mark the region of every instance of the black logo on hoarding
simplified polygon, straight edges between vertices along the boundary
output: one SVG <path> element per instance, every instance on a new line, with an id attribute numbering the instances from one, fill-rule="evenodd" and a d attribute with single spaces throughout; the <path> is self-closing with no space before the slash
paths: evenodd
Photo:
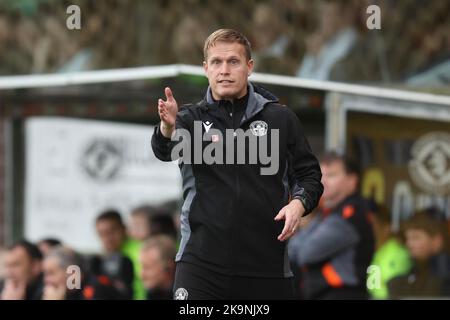
<path id="1" fill-rule="evenodd" d="M 409 172 L 412 179 L 418 187 L 427 192 L 430 192 L 438 194 L 447 194 L 450 190 L 450 134 L 443 132 L 432 132 L 421 137 L 412 147 L 412 158 L 409 164 Z"/>
<path id="2" fill-rule="evenodd" d="M 120 170 L 123 163 L 123 159 L 121 149 L 115 144 L 110 141 L 101 139 L 98 139 L 89 144 L 82 156 L 81 165 L 83 169 L 92 179 L 104 182 L 114 179 Z"/>

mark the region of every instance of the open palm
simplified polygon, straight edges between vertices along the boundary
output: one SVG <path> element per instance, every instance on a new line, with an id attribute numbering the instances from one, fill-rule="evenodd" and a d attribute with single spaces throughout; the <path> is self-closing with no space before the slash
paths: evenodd
<path id="1" fill-rule="evenodd" d="M 166 100 L 158 99 L 158 113 L 163 124 L 167 128 L 173 128 L 175 125 L 176 117 L 178 110 L 178 106 L 176 101 L 173 96 L 171 89 L 167 86 L 165 89 Z"/>

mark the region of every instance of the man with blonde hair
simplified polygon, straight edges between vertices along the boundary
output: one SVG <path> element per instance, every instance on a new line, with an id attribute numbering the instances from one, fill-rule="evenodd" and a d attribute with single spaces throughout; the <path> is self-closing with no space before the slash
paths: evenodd
<path id="1" fill-rule="evenodd" d="M 149 238 L 143 245 L 140 255 L 140 259 L 142 267 L 141 275 L 144 285 L 147 290 L 147 300 L 168 300 L 172 299 L 172 293 L 175 271 L 175 266 L 176 244 L 172 237 L 165 235 L 158 235 Z"/>
<path id="2" fill-rule="evenodd" d="M 289 299 L 293 297 L 292 274 L 289 265 L 286 242 L 297 230 L 300 218 L 311 211 L 317 204 L 323 190 L 319 165 L 306 139 L 301 125 L 295 113 L 287 107 L 279 104 L 277 98 L 270 92 L 249 82 L 248 78 L 253 71 L 254 63 L 251 57 L 251 46 L 246 37 L 235 30 L 219 29 L 211 34 L 205 41 L 203 67 L 209 83 L 205 98 L 198 103 L 183 106 L 180 110 L 170 88 L 165 88 L 166 100 L 158 99 L 158 111 L 161 121 L 156 127 L 152 139 L 152 148 L 157 158 L 163 161 L 179 160 L 183 181 L 184 201 L 181 216 L 181 230 L 182 238 L 176 258 L 177 264 L 174 289 L 174 299 Z"/>

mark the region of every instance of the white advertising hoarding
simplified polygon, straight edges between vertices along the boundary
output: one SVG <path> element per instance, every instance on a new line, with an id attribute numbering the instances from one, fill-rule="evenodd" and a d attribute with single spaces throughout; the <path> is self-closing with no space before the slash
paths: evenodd
<path id="1" fill-rule="evenodd" d="M 173 162 L 166 163 L 156 159 L 152 151 L 150 142 L 153 131 L 153 126 L 53 117 L 40 117 L 27 120 L 25 128 L 26 143 L 25 148 L 26 165 L 25 182 L 25 237 L 35 242 L 45 237 L 55 237 L 78 250 L 91 252 L 99 250 L 100 246 L 95 230 L 95 218 L 102 210 L 114 208 L 120 211 L 125 218 L 133 207 L 144 204 L 156 205 L 169 200 L 178 200 L 181 196 L 181 179 L 177 164 Z"/>

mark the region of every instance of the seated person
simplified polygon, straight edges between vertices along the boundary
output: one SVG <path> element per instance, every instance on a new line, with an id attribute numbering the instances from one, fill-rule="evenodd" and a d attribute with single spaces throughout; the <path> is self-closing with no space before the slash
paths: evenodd
<path id="1" fill-rule="evenodd" d="M 413 260 L 413 265 L 410 271 L 405 275 L 399 276 L 388 282 L 389 293 L 391 298 L 396 299 L 419 297 L 433 297 L 450 296 L 450 258 L 446 251 L 446 241 L 448 234 L 446 229 L 443 223 L 430 216 L 428 212 L 418 212 L 404 227 L 404 235 L 406 239 L 406 245 Z"/>
<path id="2" fill-rule="evenodd" d="M 133 264 L 129 257 L 125 256 L 122 252 L 122 247 L 126 240 L 126 231 L 125 226 L 119 213 L 113 210 L 106 211 L 99 215 L 96 221 L 96 229 L 103 246 L 103 254 L 95 256 L 90 259 L 90 269 L 96 276 L 106 276 L 110 279 L 117 290 L 122 293 L 122 299 L 131 299 L 133 296 L 133 287 L 134 273 Z"/>
<path id="3" fill-rule="evenodd" d="M 166 235 L 159 235 L 149 238 L 144 244 L 141 251 L 140 259 L 142 266 L 142 274 L 141 274 L 147 293 L 147 300 L 173 300 L 173 295 L 172 291 L 175 274 L 175 266 L 176 244 L 172 238 Z"/>
<path id="4" fill-rule="evenodd" d="M 38 300 L 41 298 L 43 285 L 42 272 L 42 254 L 37 246 L 25 240 L 20 240 L 8 248 L 5 257 L 5 279 L 0 282 L 0 300 Z"/>
<path id="5" fill-rule="evenodd" d="M 85 262 L 81 255 L 66 247 L 59 246 L 52 249 L 50 251 L 44 259 L 43 265 L 44 281 L 43 300 L 109 300 L 120 299 L 124 296 L 114 287 L 107 277 L 103 276 L 96 277 L 87 271 L 85 267 Z"/>

